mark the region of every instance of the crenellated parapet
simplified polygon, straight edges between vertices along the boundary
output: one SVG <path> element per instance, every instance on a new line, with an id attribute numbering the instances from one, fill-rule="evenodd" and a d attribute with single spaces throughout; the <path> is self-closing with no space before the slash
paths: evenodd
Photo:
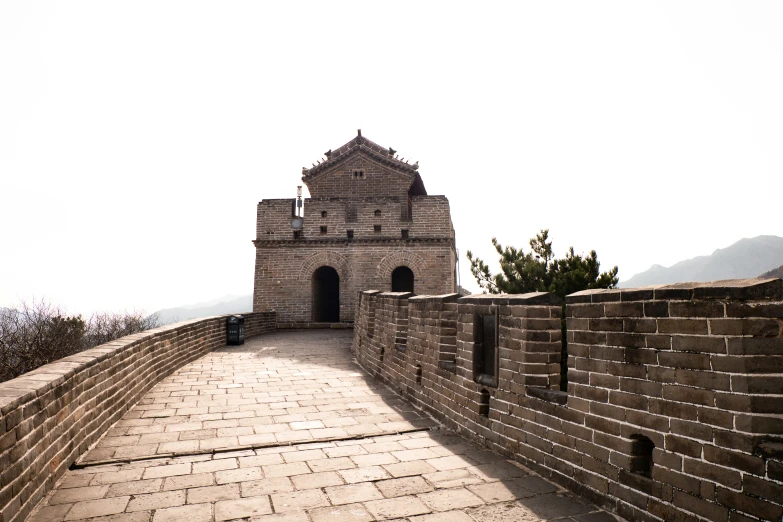
<path id="1" fill-rule="evenodd" d="M 361 292 L 355 322 L 354 352 L 361 365 L 455 430 L 527 465 L 551 479 L 631 520 L 782 520 L 783 505 L 783 280 L 758 279 L 660 286 L 653 288 L 585 291 L 566 298 L 567 361 L 561 361 L 563 303 L 551 294 L 408 297 L 389 293 Z M 399 331 L 403 309 L 407 328 L 406 349 L 399 351 L 400 340 L 377 332 Z M 561 390 L 561 364 L 567 364 L 568 390 Z"/>

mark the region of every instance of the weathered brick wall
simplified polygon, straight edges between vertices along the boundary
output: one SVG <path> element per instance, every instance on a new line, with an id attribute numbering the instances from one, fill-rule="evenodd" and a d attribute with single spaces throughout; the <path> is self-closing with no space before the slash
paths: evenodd
<path id="1" fill-rule="evenodd" d="M 52 487 L 70 465 L 153 386 L 176 369 L 215 348 L 226 345 L 225 316 L 188 321 L 151 330 L 114 341 L 43 366 L 18 378 L 0 384 L 0 522 L 23 521 L 36 504 Z M 246 337 L 276 329 L 275 312 L 244 314 Z"/>
<path id="2" fill-rule="evenodd" d="M 375 326 L 374 343 L 380 350 L 379 354 L 383 357 L 383 370 L 389 377 L 389 382 L 396 382 L 403 386 L 408 375 L 405 353 L 407 349 L 408 333 L 408 300 L 413 294 L 402 292 L 389 292 L 378 294 L 375 301 Z"/>
<path id="3" fill-rule="evenodd" d="M 569 391 L 559 392 L 560 307 L 552 296 L 472 296 L 457 300 L 456 366 L 453 373 L 437 363 L 442 351 L 437 339 L 440 326 L 451 313 L 449 298 L 422 296 L 408 300 L 409 340 L 404 360 L 390 365 L 377 359 L 378 347 L 369 348 L 363 330 L 357 331 L 354 348 L 359 362 L 394 387 L 403 389 L 413 400 L 462 433 L 528 465 L 553 480 L 633 520 L 734 520 L 782 520 L 783 504 L 783 282 L 779 279 L 672 285 L 659 288 L 580 292 L 567 298 Z M 496 312 L 499 338 L 497 388 L 478 381 L 474 372 L 475 318 Z M 362 295 L 357 322 L 374 306 L 370 296 Z M 482 415 L 482 391 L 489 395 L 489 410 Z M 647 451 L 652 455 L 650 470 L 643 469 Z M 420 384 L 416 382 L 417 366 L 421 366 Z M 374 328 L 383 328 L 377 315 Z"/>
<path id="4" fill-rule="evenodd" d="M 391 168 L 374 160 L 364 153 L 357 153 L 338 165 L 323 172 L 306 182 L 311 196 L 320 198 L 341 197 L 361 198 L 368 197 L 380 197 L 393 195 L 404 199 L 413 181 L 414 175 L 408 172 L 403 172 L 396 168 Z M 353 178 L 353 170 L 361 170 L 365 173 L 363 178 Z"/>
<path id="5" fill-rule="evenodd" d="M 339 321 L 349 323 L 354 320 L 357 292 L 371 288 L 386 291 L 392 290 L 391 273 L 399 266 L 409 267 L 414 275 L 414 292 L 418 294 L 440 294 L 456 291 L 456 259 L 455 238 L 447 197 L 427 195 L 417 168 L 394 158 L 393 152 L 359 136 L 332 152 L 328 161 L 303 170 L 303 179 L 313 197 L 304 201 L 303 229 L 295 234 L 291 226 L 291 205 L 295 200 L 263 200 L 257 205 L 256 266 L 254 284 L 254 311 L 277 310 L 281 324 L 310 323 L 325 316 L 313 312 L 313 273 L 322 266 L 334 268 L 339 276 Z M 354 176 L 354 171 L 362 171 L 362 177 Z"/>
<path id="6" fill-rule="evenodd" d="M 375 341 L 375 322 L 376 304 L 377 296 L 380 292 L 377 290 L 369 290 L 361 292 L 357 301 L 356 311 L 354 325 L 354 337 L 352 346 L 352 350 L 359 363 L 373 375 L 376 375 L 382 366 L 380 354 L 380 344 Z"/>
<path id="7" fill-rule="evenodd" d="M 412 219 L 402 219 L 400 214 L 407 211 L 407 200 L 394 197 L 382 197 L 361 199 L 333 198 L 305 199 L 302 238 L 307 239 L 347 239 L 347 230 L 353 231 L 354 239 L 401 239 L 401 230 L 407 230 L 410 238 L 454 238 L 454 233 L 450 217 L 449 203 L 446 196 L 415 196 L 411 198 Z M 258 205 L 257 224 L 257 240 L 293 240 L 293 230 L 291 226 L 291 204 L 295 199 L 262 200 Z M 355 211 L 355 220 L 349 220 L 348 215 L 349 207 Z M 375 232 L 375 225 L 381 225 L 381 232 Z M 322 232 L 321 226 L 326 226 L 326 232 Z"/>
<path id="8" fill-rule="evenodd" d="M 390 239 L 345 241 L 311 240 L 260 243 L 256 250 L 254 311 L 277 310 L 280 323 L 300 323 L 312 321 L 313 294 L 312 289 L 312 275 L 320 266 L 330 266 L 336 270 L 340 279 L 340 321 L 351 322 L 355 315 L 356 297 L 359 291 L 368 288 L 391 291 L 391 272 L 399 266 L 408 266 L 414 274 L 414 291 L 418 294 L 441 294 L 455 290 L 455 253 L 452 240 L 414 240 Z"/>

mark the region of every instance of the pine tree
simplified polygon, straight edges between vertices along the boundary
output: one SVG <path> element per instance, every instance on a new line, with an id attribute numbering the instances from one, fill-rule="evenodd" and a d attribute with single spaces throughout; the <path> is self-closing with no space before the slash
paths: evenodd
<path id="1" fill-rule="evenodd" d="M 499 260 L 501 272 L 493 275 L 482 259 L 473 257 L 472 252 L 468 251 L 467 256 L 471 264 L 471 271 L 481 288 L 489 293 L 497 294 L 502 293 L 515 294 L 540 291 L 551 292 L 563 298 L 567 295 L 581 290 L 603 288 L 615 288 L 618 281 L 618 266 L 613 267 L 610 271 L 601 273 L 597 253 L 593 250 L 587 255 L 576 254 L 571 246 L 563 258 L 555 259 L 548 230 L 543 230 L 529 241 L 530 251 L 526 253 L 521 249 L 510 246 L 503 247 L 496 238 L 492 238 L 493 245 L 500 256 Z"/>
<path id="2" fill-rule="evenodd" d="M 618 281 L 618 266 L 613 267 L 609 272 L 600 272 L 600 264 L 594 249 L 587 255 L 575 254 L 573 247 L 569 248 L 564 258 L 556 259 L 553 254 L 552 243 L 549 239 L 549 232 L 546 228 L 529 241 L 531 251 L 526 253 L 521 249 L 508 246 L 504 247 L 493 237 L 492 242 L 500 257 L 500 273 L 493 275 L 486 264 L 479 258 L 475 258 L 469 250 L 467 256 L 471 264 L 471 271 L 481 288 L 486 292 L 494 294 L 517 294 L 540 291 L 553 293 L 564 299 L 569 294 L 587 289 L 616 288 Z M 567 346 L 565 312 L 563 304 L 561 324 L 562 340 L 561 363 L 561 390 L 567 390 Z"/>

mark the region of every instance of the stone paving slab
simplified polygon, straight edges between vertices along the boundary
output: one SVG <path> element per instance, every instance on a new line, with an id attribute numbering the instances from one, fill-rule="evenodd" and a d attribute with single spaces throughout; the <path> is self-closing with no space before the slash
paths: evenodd
<path id="1" fill-rule="evenodd" d="M 432 427 L 435 423 L 384 386 L 369 379 L 344 351 L 352 335 L 351 331 L 327 332 L 277 333 L 252 339 L 242 347 L 217 350 L 182 368 L 160 382 L 105 435 L 100 442 L 79 460 L 79 464 L 209 452 L 243 447 L 256 448 L 282 444 L 391 433 Z M 335 355 L 335 342 L 342 353 Z"/>
<path id="2" fill-rule="evenodd" d="M 224 521 L 281 522 L 328 522 L 391 520 L 399 522 L 505 522 L 555 520 L 565 522 L 602 522 L 619 520 L 517 465 L 442 428 L 378 435 L 392 425 L 399 430 L 416 429 L 416 421 L 434 422 L 362 372 L 350 356 L 351 331 L 309 331 L 270 334 L 252 339 L 243 346 L 220 349 L 180 369 L 157 386 L 88 453 L 80 468 L 68 471 L 28 520 L 38 522 L 81 520 L 108 522 Z M 275 435 L 272 446 L 243 448 L 242 437 Z M 165 445 L 188 443 L 194 454 L 165 457 Z M 352 436 L 343 435 L 346 427 L 367 427 L 366 434 L 357 428 Z M 323 429 L 332 440 L 312 441 L 322 437 Z M 113 459 L 129 459 L 125 462 L 95 463 Z"/>

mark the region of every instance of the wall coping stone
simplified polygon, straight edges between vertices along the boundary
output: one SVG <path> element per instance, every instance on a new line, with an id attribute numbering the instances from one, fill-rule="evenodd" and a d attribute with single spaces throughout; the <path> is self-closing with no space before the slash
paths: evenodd
<path id="1" fill-rule="evenodd" d="M 434 295 L 426 295 L 414 296 L 408 299 L 409 301 L 418 302 L 456 302 L 460 297 L 458 293 L 448 293 L 450 294 Z"/>
<path id="2" fill-rule="evenodd" d="M 402 300 L 403 299 L 407 299 L 416 295 L 410 292 L 409 292 L 383 292 L 377 295 L 381 297 L 386 297 L 394 299 Z"/>
<path id="3" fill-rule="evenodd" d="M 633 288 L 585 290 L 568 295 L 565 300 L 569 304 L 642 301 L 651 300 L 688 300 L 711 299 L 752 300 L 783 300 L 783 280 L 778 278 L 752 278 L 703 282 L 691 282 Z"/>
<path id="4" fill-rule="evenodd" d="M 567 403 L 568 393 L 564 391 L 540 387 L 527 386 L 525 389 L 528 396 L 543 400 L 548 402 L 552 402 L 557 404 L 564 405 Z"/>
<path id="5" fill-rule="evenodd" d="M 504 305 L 563 305 L 563 300 L 554 294 L 546 292 L 533 292 L 524 294 L 475 294 L 463 297 L 458 300 L 458 304 Z"/>

